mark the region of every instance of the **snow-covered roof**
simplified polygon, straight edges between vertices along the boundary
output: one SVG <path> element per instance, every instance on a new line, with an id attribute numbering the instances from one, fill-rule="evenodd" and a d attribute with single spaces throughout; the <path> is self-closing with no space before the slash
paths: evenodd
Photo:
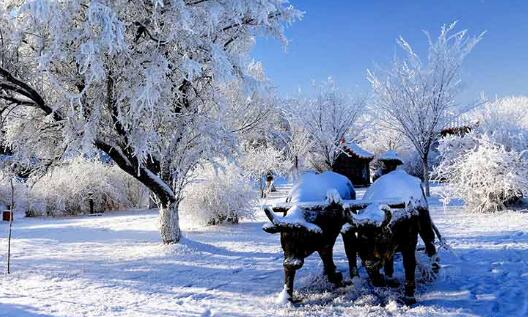
<path id="1" fill-rule="evenodd" d="M 402 162 L 403 165 L 404 161 L 403 160 L 395 150 L 388 150 L 380 155 L 378 159 L 382 161 L 386 161 L 395 160 Z"/>
<path id="2" fill-rule="evenodd" d="M 345 144 L 344 147 L 354 154 L 361 158 L 366 159 L 370 159 L 374 158 L 374 154 L 371 153 L 367 151 L 360 147 L 357 143 L 353 142 L 349 142 Z"/>

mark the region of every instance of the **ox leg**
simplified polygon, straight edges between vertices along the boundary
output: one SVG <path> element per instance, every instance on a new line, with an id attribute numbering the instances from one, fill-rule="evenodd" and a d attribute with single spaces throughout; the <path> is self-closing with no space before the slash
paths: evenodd
<path id="1" fill-rule="evenodd" d="M 336 271 L 336 267 L 333 261 L 333 255 L 332 248 L 324 248 L 318 252 L 322 260 L 324 268 L 324 273 L 328 278 L 330 282 L 335 284 L 339 286 L 342 284 L 342 276 L 341 272 Z"/>
<path id="2" fill-rule="evenodd" d="M 425 247 L 426 254 L 431 258 L 431 267 L 434 273 L 438 273 L 440 267 L 439 263 L 439 259 L 437 255 L 437 251 L 435 245 L 434 246 L 435 235 L 431 218 L 429 212 L 427 208 L 419 208 L 418 210 L 419 214 L 418 219 L 419 234 L 424 243 Z"/>
<path id="3" fill-rule="evenodd" d="M 425 245 L 426 254 L 430 257 L 437 253 L 435 245 L 434 246 L 435 234 L 433 228 L 432 221 L 428 209 L 424 208 L 419 208 L 418 211 L 419 217 L 418 215 L 419 227 L 419 234 Z"/>
<path id="4" fill-rule="evenodd" d="M 357 254 L 358 252 L 356 248 L 357 242 L 355 237 L 355 233 L 351 232 L 353 233 L 342 234 L 344 245 L 345 251 L 349 264 L 350 279 L 359 276 L 357 266 Z"/>
<path id="5" fill-rule="evenodd" d="M 402 251 L 404 269 L 405 271 L 405 291 L 403 300 L 406 305 L 411 305 L 417 302 L 414 297 L 416 285 L 415 284 L 416 257 L 415 256 L 416 242 L 413 243 L 414 247 L 409 247 Z"/>
<path id="6" fill-rule="evenodd" d="M 391 257 L 385 261 L 384 266 L 384 271 L 386 278 L 385 278 L 387 286 L 392 287 L 399 287 L 400 285 L 399 281 L 397 279 L 393 278 L 394 268 L 394 258 L 393 256 Z"/>
<path id="7" fill-rule="evenodd" d="M 296 270 L 286 266 L 284 267 L 285 283 L 285 288 L 291 302 L 293 302 L 293 292 L 294 282 Z"/>
<path id="8" fill-rule="evenodd" d="M 386 286 L 386 282 L 384 276 L 379 272 L 380 268 L 378 267 L 370 267 L 366 265 L 365 265 L 368 275 L 372 285 L 376 287 L 384 287 Z"/>

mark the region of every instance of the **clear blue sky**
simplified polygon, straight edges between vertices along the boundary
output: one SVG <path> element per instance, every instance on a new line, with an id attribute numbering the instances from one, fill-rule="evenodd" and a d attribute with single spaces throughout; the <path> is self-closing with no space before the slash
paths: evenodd
<path id="1" fill-rule="evenodd" d="M 429 30 L 433 35 L 437 34 L 442 24 L 458 20 L 458 29 L 467 29 L 474 35 L 487 31 L 483 40 L 467 58 L 463 71 L 465 89 L 460 98 L 461 103 L 477 99 L 482 91 L 489 97 L 509 95 L 528 95 L 528 0 L 511 1 L 505 0 L 408 0 L 366 0 L 362 1 L 346 0 L 289 0 L 294 6 L 305 12 L 304 18 L 287 29 L 286 33 L 290 43 L 286 50 L 274 39 L 259 38 L 252 56 L 264 63 L 267 74 L 282 95 L 294 95 L 300 87 L 303 91 L 309 88 L 313 80 L 320 81 L 332 76 L 340 88 L 356 92 L 368 92 L 369 86 L 365 78 L 367 68 L 374 69 L 376 65 L 388 65 L 398 49 L 395 39 L 401 35 L 422 53 L 427 44 L 422 30 Z"/>

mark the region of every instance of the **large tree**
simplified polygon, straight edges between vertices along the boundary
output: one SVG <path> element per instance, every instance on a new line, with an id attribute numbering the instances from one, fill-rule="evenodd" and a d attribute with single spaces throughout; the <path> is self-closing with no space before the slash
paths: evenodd
<path id="1" fill-rule="evenodd" d="M 439 35 L 435 40 L 426 33 L 428 41 L 428 53 L 426 59 L 422 60 L 408 43 L 402 37 L 397 42 L 404 52 L 403 58 L 396 58 L 391 67 L 378 74 L 368 71 L 368 79 L 372 86 L 375 97 L 375 106 L 381 122 L 389 128 L 396 130 L 407 138 L 415 147 L 422 161 L 423 177 L 426 193 L 429 197 L 429 156 L 432 146 L 440 135 L 440 131 L 444 128 L 457 113 L 457 106 L 456 97 L 461 87 L 461 67 L 464 60 L 474 47 L 482 39 L 482 34 L 475 37 L 468 35 L 466 30 L 455 32 L 456 22 L 442 27 Z"/>
<path id="2" fill-rule="evenodd" d="M 300 17 L 300 13 L 282 0 L 8 0 L 0 3 L 0 107 L 6 143 L 22 158 L 38 157 L 41 162 L 53 162 L 69 155 L 97 150 L 105 152 L 118 166 L 144 184 L 155 194 L 160 206 L 161 237 L 164 243 L 178 242 L 181 236 L 178 220 L 178 207 L 182 197 L 182 190 L 189 180 L 189 174 L 199 161 L 224 153 L 235 142 L 233 132 L 244 127 L 232 127 L 224 117 L 230 113 L 230 96 L 226 94 L 226 86 L 252 91 L 259 85 L 258 66 L 247 57 L 257 35 L 271 35 L 284 41 L 283 25 Z"/>
<path id="3" fill-rule="evenodd" d="M 352 141 L 356 141 L 364 127 L 360 119 L 364 114 L 366 102 L 364 98 L 354 98 L 338 89 L 334 81 L 331 78 L 315 86 L 315 93 L 311 96 L 306 96 L 290 100 L 285 112 L 291 128 L 289 132 L 301 134 L 290 138 L 293 140 L 300 139 L 302 151 L 309 153 L 309 163 L 311 167 L 319 171 L 332 170 L 337 157 L 344 152 L 342 148 L 342 141 L 346 139 Z M 308 149 L 302 148 L 309 145 Z M 310 141 L 306 140 L 306 135 Z"/>

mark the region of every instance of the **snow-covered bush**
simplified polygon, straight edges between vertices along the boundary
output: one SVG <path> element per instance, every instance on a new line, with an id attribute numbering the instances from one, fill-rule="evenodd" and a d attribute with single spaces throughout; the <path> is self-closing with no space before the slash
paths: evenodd
<path id="1" fill-rule="evenodd" d="M 435 171 L 437 179 L 447 180 L 447 184 L 442 193 L 443 198 L 446 203 L 453 198 L 462 198 L 469 210 L 482 212 L 491 212 L 503 209 L 511 203 L 528 194 L 528 154 L 526 150 L 522 152 L 514 149 L 509 149 L 486 134 L 482 135 L 473 132 L 463 137 L 447 137 L 440 141 L 439 150 L 443 159 Z"/>
<path id="2" fill-rule="evenodd" d="M 115 166 L 106 164 L 96 160 L 88 160 L 81 158 L 76 158 L 71 161 L 55 168 L 42 177 L 36 180 L 29 193 L 29 200 L 28 215 L 73 215 L 89 212 L 89 200 L 93 199 L 95 211 L 114 210 L 143 207 L 148 200 L 148 192 L 146 188 Z"/>
<path id="3" fill-rule="evenodd" d="M 508 149 L 513 149 L 520 151 L 528 148 L 528 97 L 508 97 L 496 100 L 486 104 L 481 108 L 476 110 L 474 114 L 479 123 L 477 129 L 478 132 L 488 134 L 497 142 L 503 145 Z"/>
<path id="4" fill-rule="evenodd" d="M 528 147 L 528 97 L 507 97 L 490 102 L 472 111 L 471 115 L 478 123 L 469 134 L 461 137 L 456 135 L 443 138 L 440 142 L 438 149 L 440 154 L 441 162 L 435 171 L 437 179 L 448 183 L 443 193 L 444 199 L 448 200 L 454 197 L 464 199 L 469 209 L 480 211 L 493 211 L 503 209 L 509 204 L 528 194 L 528 155 L 526 151 Z"/>
<path id="5" fill-rule="evenodd" d="M 240 169 L 235 164 L 227 163 L 222 168 L 216 169 L 210 165 L 206 165 L 197 172 L 197 178 L 187 186 L 184 192 L 184 198 L 181 204 L 182 217 L 189 219 L 192 223 L 200 225 L 214 225 L 224 223 L 238 223 L 240 218 L 252 218 L 254 214 L 254 203 L 256 202 L 257 196 L 248 178 L 244 177 Z"/>

